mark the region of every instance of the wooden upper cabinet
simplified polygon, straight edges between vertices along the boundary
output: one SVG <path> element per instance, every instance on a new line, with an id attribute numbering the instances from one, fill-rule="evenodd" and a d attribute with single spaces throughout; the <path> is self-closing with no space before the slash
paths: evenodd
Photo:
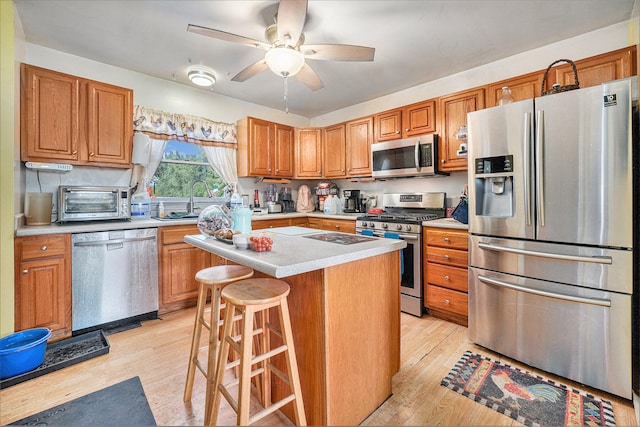
<path id="1" fill-rule="evenodd" d="M 436 100 L 429 100 L 426 101 L 410 105 L 403 109 L 403 137 L 407 137 L 436 132 L 436 127 Z"/>
<path id="2" fill-rule="evenodd" d="M 302 129 L 296 129 L 295 133 L 296 177 L 305 178 L 322 178 L 322 129 L 318 128 L 306 128 Z"/>
<path id="3" fill-rule="evenodd" d="M 487 108 L 497 106 L 503 87 L 507 87 L 511 90 L 514 101 L 520 101 L 540 96 L 542 79 L 543 79 L 544 71 L 539 71 L 521 76 L 505 80 L 488 85 L 487 90 L 487 100 L 486 104 Z"/>
<path id="4" fill-rule="evenodd" d="M 23 64 L 21 70 L 21 157 L 24 162 L 32 159 L 51 160 L 74 162 L 79 160 L 80 116 L 80 78 Z"/>
<path id="5" fill-rule="evenodd" d="M 346 125 L 343 123 L 329 127 L 323 129 L 323 169 L 325 178 L 343 178 L 346 174 L 346 135 L 345 133 Z"/>
<path id="6" fill-rule="evenodd" d="M 25 64 L 21 66 L 21 161 L 61 161 L 67 163 L 88 166 L 118 167 L 127 168 L 131 167 L 131 156 L 133 137 L 133 94 L 132 90 L 69 75 Z"/>
<path id="7" fill-rule="evenodd" d="M 346 175 L 352 177 L 370 177 L 372 173 L 371 156 L 371 147 L 373 140 L 373 116 L 363 118 L 351 121 L 346 123 L 346 167 L 347 165 Z"/>
<path id="8" fill-rule="evenodd" d="M 484 108 L 484 104 L 485 92 L 484 88 L 476 88 L 445 96 L 440 98 L 438 107 L 439 111 L 439 138 L 438 142 L 440 165 L 440 169 L 444 171 L 460 171 L 467 170 L 467 157 L 458 157 L 456 153 L 459 148 L 461 141 L 456 140 L 455 135 L 460 127 L 467 124 L 467 114 Z"/>
<path id="9" fill-rule="evenodd" d="M 88 118 L 87 122 L 88 130 L 88 153 L 87 157 L 89 162 L 131 164 L 133 130 L 132 121 L 133 114 L 132 103 L 132 90 L 97 82 L 91 82 L 87 84 L 88 98 L 87 106 L 88 112 Z"/>
<path id="10" fill-rule="evenodd" d="M 583 59 L 574 62 L 578 72 L 578 79 L 580 84 L 580 88 L 584 88 L 601 84 L 601 83 L 618 79 L 632 76 L 637 74 L 636 65 L 636 46 L 630 47 Z M 564 86 L 575 82 L 573 70 L 570 64 L 562 63 L 549 71 L 547 89 L 551 88 L 552 84 L 557 83 Z"/>
<path id="11" fill-rule="evenodd" d="M 381 142 L 399 139 L 429 133 L 434 133 L 436 128 L 435 111 L 435 100 L 428 100 L 396 109 L 380 113 L 374 116 L 375 124 L 375 142 Z"/>
<path id="12" fill-rule="evenodd" d="M 238 147 L 237 160 L 239 177 L 254 176 L 277 177 L 293 177 L 294 173 L 293 156 L 293 128 L 291 127 L 251 117 L 247 117 L 238 121 L 237 125 L 238 137 Z"/>
<path id="13" fill-rule="evenodd" d="M 294 152 L 294 128 L 289 126 L 274 123 L 274 168 L 273 175 L 277 177 L 288 177 L 290 178 L 294 176 Z"/>

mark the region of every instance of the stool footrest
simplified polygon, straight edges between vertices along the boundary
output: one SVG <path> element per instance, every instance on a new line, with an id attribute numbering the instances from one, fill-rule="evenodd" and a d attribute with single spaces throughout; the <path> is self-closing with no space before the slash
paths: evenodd
<path id="1" fill-rule="evenodd" d="M 276 327 L 273 323 L 267 322 L 265 326 L 273 333 L 281 338 L 283 338 L 282 331 L 281 329 Z"/>
<path id="2" fill-rule="evenodd" d="M 272 373 L 276 374 L 280 379 L 288 385 L 291 386 L 289 378 L 286 374 L 269 362 L 267 364 Z"/>
<path id="3" fill-rule="evenodd" d="M 288 346 L 286 345 L 282 345 L 269 351 L 265 353 L 251 359 L 251 363 L 253 364 L 261 362 L 274 356 L 282 353 L 288 350 Z"/>
<path id="4" fill-rule="evenodd" d="M 285 405 L 295 400 L 295 394 L 290 394 L 279 401 L 257 412 L 253 415 L 249 417 L 249 425 L 272 413 L 279 409 Z"/>

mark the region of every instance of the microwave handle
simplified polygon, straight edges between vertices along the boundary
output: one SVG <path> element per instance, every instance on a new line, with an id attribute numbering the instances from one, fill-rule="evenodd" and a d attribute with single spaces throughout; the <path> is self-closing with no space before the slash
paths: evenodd
<path id="1" fill-rule="evenodd" d="M 417 173 L 418 172 L 420 172 L 420 140 L 418 139 L 415 144 L 414 157 L 415 165 Z"/>

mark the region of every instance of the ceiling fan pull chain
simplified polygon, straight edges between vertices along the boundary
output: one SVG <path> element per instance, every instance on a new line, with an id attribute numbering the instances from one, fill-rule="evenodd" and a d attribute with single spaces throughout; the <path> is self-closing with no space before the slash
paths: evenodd
<path id="1" fill-rule="evenodd" d="M 288 75 L 284 75 L 284 99 L 285 109 L 285 113 L 288 114 Z"/>

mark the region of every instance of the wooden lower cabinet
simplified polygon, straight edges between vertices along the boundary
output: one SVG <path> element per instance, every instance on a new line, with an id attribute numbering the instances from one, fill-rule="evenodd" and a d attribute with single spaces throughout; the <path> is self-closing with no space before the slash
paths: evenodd
<path id="1" fill-rule="evenodd" d="M 224 259 L 197 248 L 183 241 L 185 235 L 200 234 L 196 225 L 180 225 L 176 226 L 160 227 L 158 231 L 159 257 L 159 313 L 161 314 L 196 305 L 198 293 L 198 285 L 195 279 L 196 273 L 200 270 L 211 266 L 225 264 Z"/>
<path id="2" fill-rule="evenodd" d="M 319 218 L 310 217 L 308 220 L 308 227 L 313 228 L 324 230 L 341 232 L 355 234 L 355 221 L 349 220 L 343 220 L 324 218 Z"/>
<path id="3" fill-rule="evenodd" d="M 466 230 L 423 227 L 423 234 L 424 304 L 431 315 L 455 322 L 467 327 L 468 321 L 468 234 Z"/>
<path id="4" fill-rule="evenodd" d="M 14 239 L 15 251 L 15 316 L 14 320 L 16 331 L 40 327 L 44 327 L 52 330 L 52 341 L 70 336 L 72 329 L 71 258 L 71 239 L 70 234 L 53 234 L 37 236 L 19 237 Z"/>

